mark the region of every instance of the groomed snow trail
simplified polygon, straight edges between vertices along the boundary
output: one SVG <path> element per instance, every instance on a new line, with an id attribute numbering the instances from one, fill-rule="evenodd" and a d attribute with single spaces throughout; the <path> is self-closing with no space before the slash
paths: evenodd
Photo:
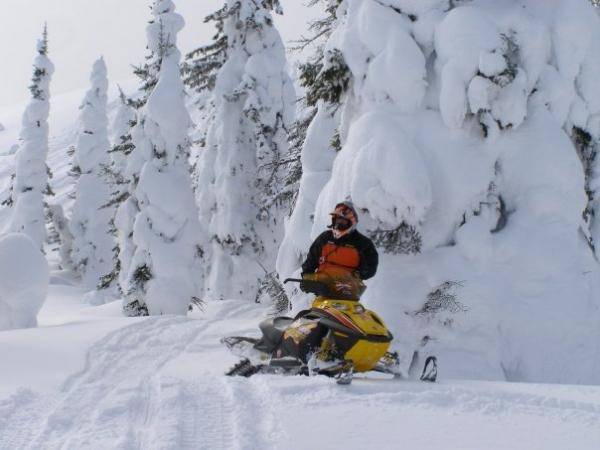
<path id="1" fill-rule="evenodd" d="M 220 324 L 245 306 L 223 302 L 219 319 L 211 322 L 175 317 L 151 318 L 112 332 L 89 349 L 84 369 L 68 379 L 57 395 L 41 396 L 29 390 L 21 390 L 0 405 L 0 449 L 7 449 L 220 449 L 271 448 L 272 424 L 267 406 L 266 391 L 259 385 L 208 373 L 192 381 L 167 374 L 161 369 L 184 353 L 195 354 L 197 358 L 202 358 L 201 350 L 214 345 L 219 335 Z"/>
<path id="2" fill-rule="evenodd" d="M 266 311 L 259 306 L 242 300 L 208 303 L 205 313 L 193 313 L 192 318 L 158 317 L 139 320 L 110 332 L 89 348 L 83 367 L 66 380 L 58 392 L 38 393 L 34 385 L 18 390 L 0 403 L 0 450 L 43 449 L 122 449 L 241 449 L 370 448 L 385 449 L 408 448 L 413 450 L 434 449 L 560 449 L 597 450 L 600 439 L 600 388 L 592 386 L 569 386 L 444 380 L 442 364 L 440 383 L 399 382 L 383 378 L 358 378 L 349 386 L 339 386 L 325 378 L 258 376 L 249 379 L 225 377 L 221 374 L 237 360 L 218 342 L 223 335 L 256 333 L 256 325 Z"/>

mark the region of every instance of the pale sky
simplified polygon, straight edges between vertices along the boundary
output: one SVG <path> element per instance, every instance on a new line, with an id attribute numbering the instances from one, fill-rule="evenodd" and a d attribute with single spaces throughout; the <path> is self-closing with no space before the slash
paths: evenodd
<path id="1" fill-rule="evenodd" d="M 103 54 L 107 63 L 111 81 L 125 80 L 132 77 L 130 64 L 142 62 L 145 54 L 145 25 L 150 16 L 149 6 L 152 0 L 3 0 L 0 15 L 0 107 L 19 104 L 27 101 L 36 41 L 41 33 L 44 22 L 48 23 L 50 46 L 50 57 L 57 68 L 51 86 L 51 93 L 58 94 L 87 87 L 89 74 L 93 61 Z M 202 23 L 206 14 L 221 7 L 223 0 L 175 0 L 178 12 L 184 16 L 187 25 L 180 35 L 180 48 L 185 52 L 209 41 L 214 32 L 213 26 Z M 306 30 L 306 22 L 318 12 L 304 6 L 305 0 L 281 0 L 286 14 L 275 19 L 285 42 L 295 39 Z"/>

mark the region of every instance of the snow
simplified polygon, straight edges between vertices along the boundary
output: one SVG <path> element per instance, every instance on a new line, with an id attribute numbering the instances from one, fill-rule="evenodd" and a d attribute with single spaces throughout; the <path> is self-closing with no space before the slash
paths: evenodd
<path id="1" fill-rule="evenodd" d="M 330 181 L 321 194 L 317 209 L 332 209 L 338 202 L 347 197 L 351 197 L 360 208 L 368 208 L 370 214 L 374 219 L 397 226 L 404 222 L 417 225 L 424 217 L 432 202 L 431 186 L 426 165 L 420 153 L 403 131 L 396 126 L 397 121 L 393 111 L 383 110 L 364 114 L 351 126 L 348 137 L 348 144 L 336 160 Z M 323 221 L 318 221 L 317 226 L 323 228 Z"/>
<path id="2" fill-rule="evenodd" d="M 46 298 L 49 279 L 48 265 L 44 256 L 34 242 L 27 235 L 18 233 L 9 233 L 0 238 L 0 299 L 0 330 L 15 328 L 35 327 L 37 323 L 36 317 Z"/>
<path id="3" fill-rule="evenodd" d="M 256 323 L 264 314 L 263 307 L 244 301 L 210 302 L 203 313 L 195 312 L 189 318 L 157 317 L 146 319 L 121 317 L 119 301 L 96 308 L 78 302 L 83 291 L 73 286 L 67 273 L 55 271 L 48 301 L 40 313 L 40 328 L 0 333 L 0 360 L 9 362 L 0 373 L 0 448 L 114 448 L 243 449 L 307 448 L 317 442 L 321 448 L 395 448 L 401 446 L 417 450 L 441 448 L 504 449 L 595 449 L 600 438 L 600 392 L 599 387 L 444 380 L 434 385 L 408 381 L 396 381 L 384 378 L 354 379 L 352 386 L 339 386 L 327 378 L 256 376 L 250 379 L 226 377 L 222 374 L 235 360 L 218 341 L 224 335 L 257 334 Z"/>
<path id="4" fill-rule="evenodd" d="M 414 349 L 439 356 L 440 381 L 432 385 L 367 375 L 342 388 L 326 378 L 259 376 L 248 379 L 227 378 L 221 374 L 236 361 L 218 341 L 226 335 L 258 335 L 257 324 L 271 309 L 253 303 L 251 292 L 230 292 L 228 300 L 209 302 L 186 317 L 166 315 L 140 319 L 123 317 L 121 299 L 96 307 L 72 273 L 57 270 L 59 248 L 46 248 L 52 268 L 47 300 L 8 327 L 38 327 L 0 331 L 0 448 L 308 448 L 385 448 L 596 449 L 600 441 L 599 314 L 600 271 L 598 267 L 600 163 L 597 159 L 585 174 L 572 138 L 574 125 L 590 135 L 595 146 L 600 135 L 598 18 L 584 0 L 538 2 L 533 0 L 453 2 L 458 6 L 448 13 L 448 0 L 344 0 L 328 50 L 341 49 L 353 76 L 347 96 L 335 111 L 320 103 L 302 153 L 303 175 L 296 207 L 288 220 L 277 263 L 279 275 L 294 275 L 313 237 L 323 230 L 332 204 L 350 195 L 359 209 L 361 231 L 388 230 L 406 222 L 414 226 L 423 241 L 419 254 L 392 254 L 381 251 L 379 273 L 369 283 L 363 302 L 382 316 L 396 337 L 392 345 L 405 363 Z M 122 246 L 122 266 L 128 268 L 136 250 L 157 254 L 153 262 L 168 281 L 156 288 L 154 311 L 184 315 L 187 302 L 167 303 L 165 298 L 190 297 L 200 279 L 186 274 L 192 254 L 168 250 L 163 238 L 185 237 L 187 252 L 205 231 L 187 224 L 197 216 L 186 167 L 167 167 L 153 155 L 153 148 L 164 149 L 165 162 L 184 159 L 176 151 L 189 117 L 181 102 L 165 106 L 173 91 L 183 92 L 174 65 L 158 87 L 134 133 L 138 148 L 127 160 L 126 175 L 140 174 L 137 197 L 124 203 L 115 222 L 122 236 L 142 227 L 136 245 Z M 73 213 L 66 149 L 77 141 L 76 107 L 85 92 L 52 97 L 49 152 L 57 227 Z M 42 299 L 42 255 L 28 243 L 40 263 L 39 280 L 25 272 L 36 264 L 14 260 L 28 253 L 20 249 L 1 250 L 9 235 L 0 242 L 0 309 L 6 312 L 9 301 L 40 287 L 37 298 Z M 227 89 L 240 87 L 238 75 L 265 76 L 256 83 L 258 95 L 245 98 L 240 110 L 253 111 L 261 98 L 281 99 L 284 91 L 265 79 L 276 74 L 271 59 L 255 52 L 255 57 L 231 62 L 232 77 L 221 79 Z M 18 140 L 20 107 L 0 109 L 0 193 L 5 194 L 16 159 L 10 150 Z M 427 296 L 448 281 L 459 305 L 458 310 L 419 315 Z M 225 285 L 235 273 L 253 270 L 246 258 L 232 268 L 217 247 L 212 275 Z M 207 145 L 199 155 L 201 168 L 195 181 L 215 181 L 215 162 L 226 157 Z M 233 143 L 216 138 L 239 130 L 222 121 L 208 131 L 208 142 Z M 133 113 L 109 101 L 109 115 L 118 115 L 117 139 Z M 197 193 L 201 215 L 213 213 L 215 189 Z M 0 207 L 0 230 L 4 230 L 11 217 Z M 308 303 L 307 297 L 293 296 L 295 311 Z M 331 138 L 340 135 L 341 152 L 332 151 Z M 264 110 L 262 118 L 272 125 L 274 110 Z M 210 104 L 198 129 L 214 111 Z M 198 105 L 187 99 L 195 119 Z M 233 182 L 229 193 L 244 190 Z M 597 216 L 582 217 L 586 207 Z"/>

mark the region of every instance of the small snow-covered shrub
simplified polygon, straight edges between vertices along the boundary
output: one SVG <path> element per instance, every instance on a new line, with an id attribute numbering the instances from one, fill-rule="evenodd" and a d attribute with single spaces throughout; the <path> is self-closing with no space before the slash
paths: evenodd
<path id="1" fill-rule="evenodd" d="M 415 312 L 415 315 L 429 316 L 438 314 L 444 312 L 454 314 L 468 311 L 468 307 L 466 306 L 458 300 L 457 289 L 463 286 L 461 282 L 449 281 L 445 281 L 429 293 L 426 301 L 421 309 Z"/>
<path id="2" fill-rule="evenodd" d="M 421 252 L 422 239 L 419 233 L 414 226 L 403 223 L 391 230 L 377 229 L 369 232 L 368 235 L 376 246 L 383 249 L 384 253 L 395 254 L 415 254 Z"/>
<path id="3" fill-rule="evenodd" d="M 255 300 L 258 303 L 260 303 L 261 297 L 265 296 L 270 299 L 273 304 L 273 314 L 277 315 L 286 312 L 290 309 L 291 303 L 282 283 L 279 278 L 276 272 L 273 272 L 266 274 L 260 282 Z"/>
<path id="4" fill-rule="evenodd" d="M 25 234 L 17 233 L 11 233 L 0 238 L 0 330 L 37 326 L 37 315 L 46 298 L 49 281 L 49 269 L 45 258 L 36 243 Z"/>
<path id="5" fill-rule="evenodd" d="M 69 228 L 69 223 L 64 213 L 62 205 L 58 204 L 48 205 L 48 212 L 51 222 L 51 228 L 56 234 L 61 267 L 64 269 L 73 270 L 73 262 L 71 258 L 71 255 L 73 243 L 73 236 Z"/>

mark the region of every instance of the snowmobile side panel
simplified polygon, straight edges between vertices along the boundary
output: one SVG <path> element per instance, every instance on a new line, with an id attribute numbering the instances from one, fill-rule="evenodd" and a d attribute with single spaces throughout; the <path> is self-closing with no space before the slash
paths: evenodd
<path id="1" fill-rule="evenodd" d="M 277 317 L 264 320 L 258 325 L 263 335 L 263 346 L 272 350 L 276 348 L 281 341 L 285 331 L 294 321 L 294 319 L 286 317 Z"/>
<path id="2" fill-rule="evenodd" d="M 344 355 L 346 359 L 351 360 L 354 364 L 354 370 L 358 372 L 366 372 L 372 370 L 377 364 L 381 358 L 385 355 L 389 348 L 390 344 L 389 342 L 376 343 L 360 340 Z"/>
<path id="3" fill-rule="evenodd" d="M 312 306 L 313 310 L 320 310 L 330 314 L 350 328 L 356 328 L 362 335 L 383 336 L 393 338 L 389 332 L 382 319 L 372 311 L 365 308 L 362 304 L 357 301 L 341 300 L 335 300 L 319 297 L 313 301 Z"/>

